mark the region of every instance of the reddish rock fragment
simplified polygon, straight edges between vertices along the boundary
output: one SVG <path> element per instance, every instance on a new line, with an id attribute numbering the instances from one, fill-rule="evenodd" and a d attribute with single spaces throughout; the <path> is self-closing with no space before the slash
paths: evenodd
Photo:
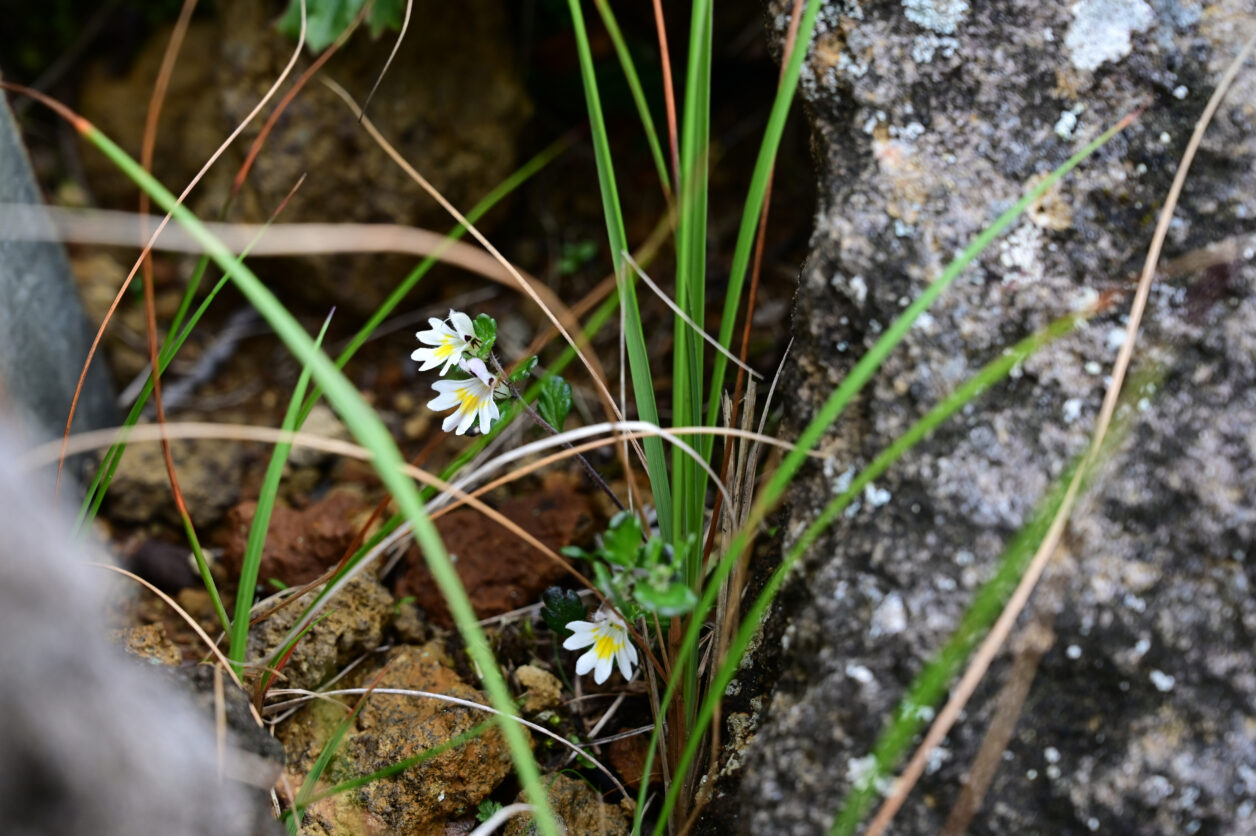
<path id="1" fill-rule="evenodd" d="M 478 616 L 486 618 L 536 602 L 540 592 L 567 574 L 560 565 L 477 511 L 462 508 L 436 520 L 437 527 Z M 586 495 L 555 479 L 541 493 L 514 499 L 501 505 L 500 512 L 554 551 L 580 540 L 591 528 L 594 512 Z M 409 569 L 398 584 L 397 597 L 413 596 L 432 622 L 446 627 L 453 624 L 440 591 L 434 583 L 418 548 L 412 545 L 407 557 Z"/>
<path id="2" fill-rule="evenodd" d="M 355 518 L 367 507 L 359 497 L 345 492 L 334 492 L 300 511 L 279 505 L 273 510 L 263 550 L 259 578 L 260 584 L 274 578 L 288 585 L 297 585 L 313 580 L 340 560 L 358 532 L 358 522 Z M 257 504 L 254 500 L 238 503 L 228 512 L 223 562 L 233 577 L 238 578 Z"/>

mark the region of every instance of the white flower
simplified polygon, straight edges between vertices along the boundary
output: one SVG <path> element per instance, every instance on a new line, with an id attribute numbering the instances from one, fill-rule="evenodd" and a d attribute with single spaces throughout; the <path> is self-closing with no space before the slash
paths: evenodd
<path id="1" fill-rule="evenodd" d="M 439 374 L 443 377 L 452 366 L 460 364 L 475 338 L 474 328 L 471 319 L 464 313 L 458 311 L 450 310 L 448 322 L 435 318 L 429 318 L 430 330 L 415 333 L 418 340 L 429 347 L 418 348 L 411 354 L 411 359 L 422 364 L 419 370 L 424 371 L 445 363 Z"/>
<path id="2" fill-rule="evenodd" d="M 453 430 L 458 435 L 464 434 L 478 418 L 480 431 L 483 435 L 488 433 L 494 420 L 499 417 L 500 411 L 494 399 L 495 395 L 503 394 L 494 377 L 490 375 L 483 361 L 477 358 L 459 362 L 459 368 L 471 375 L 468 379 L 439 379 L 431 385 L 440 394 L 427 404 L 428 408 L 438 412 L 457 407 L 455 411 L 446 417 L 441 428 L 447 432 Z"/>
<path id="3" fill-rule="evenodd" d="M 638 655 L 635 647 L 631 644 L 625 624 L 616 614 L 600 608 L 591 622 L 577 620 L 565 625 L 573 633 L 562 646 L 570 651 L 592 646 L 577 660 L 576 675 L 583 675 L 594 669 L 595 683 L 602 684 L 609 678 L 613 662 L 617 663 L 620 672 L 626 681 L 632 679 L 632 665 L 637 663 Z"/>

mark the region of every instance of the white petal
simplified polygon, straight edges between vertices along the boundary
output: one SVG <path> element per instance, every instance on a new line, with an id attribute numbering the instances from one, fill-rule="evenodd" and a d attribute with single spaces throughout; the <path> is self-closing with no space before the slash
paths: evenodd
<path id="1" fill-rule="evenodd" d="M 612 667 L 613 659 L 609 657 L 597 659 L 594 677 L 595 681 L 599 685 L 603 683 L 609 678 Z"/>
<path id="2" fill-rule="evenodd" d="M 631 644 L 627 644 L 615 654 L 616 659 L 621 674 L 626 681 L 631 680 L 632 674 L 632 668 L 628 656 L 628 650 L 632 648 Z"/>
<path id="3" fill-rule="evenodd" d="M 461 402 L 456 392 L 445 392 L 428 402 L 427 407 L 433 411 L 442 412 L 456 406 Z"/>
<path id="4" fill-rule="evenodd" d="M 456 435 L 463 435 L 471 426 L 474 422 L 476 417 L 476 411 L 468 410 L 464 412 L 460 411 L 452 414 L 462 416 L 455 432 Z"/>
<path id="5" fill-rule="evenodd" d="M 625 638 L 625 653 L 632 664 L 637 664 L 639 660 L 637 651 L 630 639 Z"/>
<path id="6" fill-rule="evenodd" d="M 466 384 L 466 380 L 455 380 L 450 379 L 446 380 L 440 380 L 434 381 L 430 387 L 438 392 L 447 393 L 452 393 L 461 390 Z"/>
<path id="7" fill-rule="evenodd" d="M 584 654 L 577 660 L 576 671 L 577 675 L 586 675 L 594 666 L 598 662 L 595 650 L 590 650 Z"/>
<path id="8" fill-rule="evenodd" d="M 472 339 L 475 335 L 473 324 L 469 316 L 462 312 L 451 310 L 449 316 L 449 320 L 456 332 L 463 337 L 467 339 Z"/>
<path id="9" fill-rule="evenodd" d="M 455 411 L 449 414 L 442 423 L 442 430 L 445 432 L 449 432 L 454 430 L 458 423 L 460 413 Z M 461 435 L 461 432 L 456 433 Z"/>
<path id="10" fill-rule="evenodd" d="M 490 385 L 492 378 L 483 360 L 476 358 L 472 358 L 460 365 L 464 370 L 478 380 L 486 387 Z"/>
<path id="11" fill-rule="evenodd" d="M 592 632 L 582 631 L 575 632 L 563 642 L 563 648 L 570 650 L 575 650 L 590 646 L 596 642 L 596 637 Z"/>
<path id="12" fill-rule="evenodd" d="M 482 435 L 487 435 L 490 431 L 493 419 L 488 408 L 492 405 L 491 401 L 487 404 L 482 406 L 477 410 L 479 418 L 479 430 Z"/>

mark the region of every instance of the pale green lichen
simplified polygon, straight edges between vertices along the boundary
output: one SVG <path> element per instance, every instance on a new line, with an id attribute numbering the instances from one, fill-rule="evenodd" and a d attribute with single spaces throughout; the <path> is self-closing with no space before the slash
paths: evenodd
<path id="1" fill-rule="evenodd" d="M 967 0 L 903 0 L 904 13 L 909 20 L 929 30 L 943 34 L 953 34 L 969 9 Z"/>
<path id="2" fill-rule="evenodd" d="M 1147 31 L 1156 21 L 1155 14 L 1144 0 L 1080 0 L 1071 7 L 1074 18 L 1065 37 L 1065 45 L 1070 54 L 1073 65 L 1080 70 L 1093 71 L 1107 61 L 1117 60 L 1130 53 L 1132 46 L 1131 38 L 1134 33 Z"/>

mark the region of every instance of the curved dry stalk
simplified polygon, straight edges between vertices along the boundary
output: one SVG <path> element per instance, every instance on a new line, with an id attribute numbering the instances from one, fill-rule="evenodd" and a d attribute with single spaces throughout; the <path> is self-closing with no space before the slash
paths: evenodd
<path id="1" fill-rule="evenodd" d="M 625 797 L 629 797 L 626 791 L 614 774 L 580 746 L 538 724 L 529 721 L 515 715 L 506 714 L 489 705 L 444 694 L 414 689 L 380 688 L 371 689 L 363 688 L 352 688 L 316 692 L 303 689 L 273 689 L 270 693 L 276 696 L 302 696 L 310 698 L 327 698 L 335 696 L 363 695 L 368 694 L 381 695 L 407 696 L 433 699 L 488 713 L 504 719 L 516 722 L 536 732 L 557 742 L 593 763 L 596 768 L 604 774 Z"/>
<path id="2" fill-rule="evenodd" d="M 533 300 L 572 348 L 592 379 L 608 415 L 617 418 L 622 417 L 605 382 L 605 374 L 570 311 L 548 287 L 527 280 L 467 218 L 456 208 L 388 142 L 347 92 L 333 81 L 322 78 L 323 83 L 344 101 L 354 111 L 362 125 L 394 162 L 477 240 Z"/>
<path id="3" fill-rule="evenodd" d="M 929 756 L 943 740 L 976 689 L 1027 603 L 1032 591 L 1058 546 L 1083 480 L 1094 463 L 1115 413 L 1162 248 L 1187 175 L 1207 127 L 1239 70 L 1256 45 L 1256 35 L 1245 44 L 1223 75 L 1199 119 L 1182 157 L 1158 220 L 1130 310 L 1125 339 L 1114 362 L 1111 378 L 1088 449 L 1071 482 L 1048 531 L 999 618 L 981 645 L 947 703 L 936 718 L 888 797 L 867 829 L 864 836 L 882 836 L 922 773 Z"/>
<path id="4" fill-rule="evenodd" d="M 177 198 L 175 203 L 180 206 L 192 190 L 245 128 L 256 116 L 287 78 L 297 61 L 304 45 L 307 27 L 306 0 L 299 0 L 301 12 L 301 24 L 297 45 L 288 63 L 261 99 L 210 157 Z M 121 286 L 93 340 L 79 377 L 71 404 L 63 436 L 68 437 L 71 431 L 79 397 L 89 368 L 97 350 L 107 324 L 140 266 L 152 250 L 152 240 L 143 249 Z M 58 461 L 56 488 L 58 492 L 66 454 L 62 453 Z M 167 213 L 151 238 L 156 238 L 169 223 L 173 215 Z M 87 122 L 76 114 L 72 123 Z M 60 105 L 59 110 L 69 111 L 64 105 Z"/>

